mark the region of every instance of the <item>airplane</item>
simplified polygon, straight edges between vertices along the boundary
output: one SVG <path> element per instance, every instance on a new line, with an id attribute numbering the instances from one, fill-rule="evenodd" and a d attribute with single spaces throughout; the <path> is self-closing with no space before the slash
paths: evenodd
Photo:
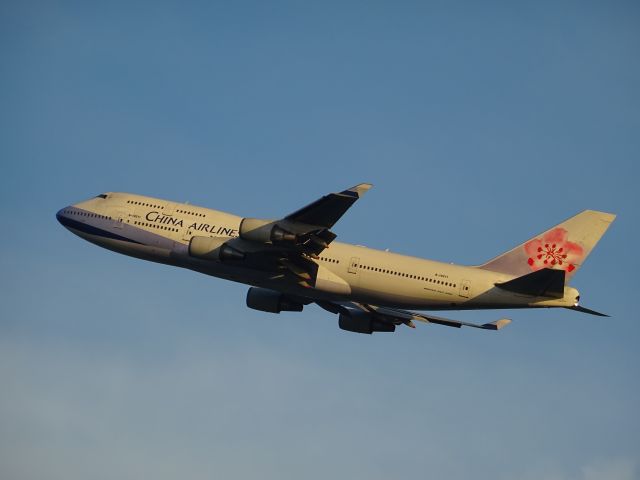
<path id="1" fill-rule="evenodd" d="M 512 321 L 506 318 L 483 324 L 471 323 L 413 311 L 542 308 L 563 308 L 600 316 L 607 315 L 579 306 L 579 291 L 567 285 L 615 218 L 615 214 L 586 210 L 481 265 L 467 266 L 445 263 L 334 241 L 337 236 L 331 229 L 350 207 L 373 186 L 363 183 L 337 193 L 331 193 L 279 219 L 246 218 L 207 208 L 134 194 L 110 192 L 66 207 L 56 213 L 57 220 L 74 234 L 101 247 L 136 258 L 188 269 L 208 275 L 249 285 L 246 301 L 248 308 L 271 313 L 296 312 L 313 303 L 338 316 L 338 328 L 355 333 L 393 332 L 399 324 L 415 328 L 415 321 L 459 328 L 464 326 L 497 331 Z"/>

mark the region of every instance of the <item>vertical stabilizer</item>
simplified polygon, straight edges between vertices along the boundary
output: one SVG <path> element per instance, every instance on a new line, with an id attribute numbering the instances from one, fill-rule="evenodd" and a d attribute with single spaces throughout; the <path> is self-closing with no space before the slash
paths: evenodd
<path id="1" fill-rule="evenodd" d="M 590 210 L 585 210 L 577 215 L 480 266 L 480 268 L 516 276 L 520 276 L 546 268 L 551 269 L 564 270 L 567 282 L 572 278 L 613 221 L 616 216 L 612 214 Z"/>

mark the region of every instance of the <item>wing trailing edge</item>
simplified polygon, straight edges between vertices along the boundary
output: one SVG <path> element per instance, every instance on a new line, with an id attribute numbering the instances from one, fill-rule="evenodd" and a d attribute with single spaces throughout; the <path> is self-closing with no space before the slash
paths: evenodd
<path id="1" fill-rule="evenodd" d="M 420 313 L 391 308 L 353 302 L 339 302 L 315 301 L 320 307 L 332 313 L 347 316 L 358 317 L 364 321 L 364 316 L 368 317 L 369 319 L 394 325 L 404 324 L 415 329 L 414 321 L 426 323 L 431 323 L 455 328 L 468 327 L 489 330 L 499 330 L 511 323 L 511 319 L 503 318 L 493 322 L 482 324 L 478 324 L 451 319 Z"/>

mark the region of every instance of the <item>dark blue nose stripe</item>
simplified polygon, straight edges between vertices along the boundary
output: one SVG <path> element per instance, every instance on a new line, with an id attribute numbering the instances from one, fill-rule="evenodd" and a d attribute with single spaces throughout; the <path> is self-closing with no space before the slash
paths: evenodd
<path id="1" fill-rule="evenodd" d="M 129 242 L 131 243 L 142 244 L 142 243 L 112 232 L 106 229 L 73 219 L 66 215 L 61 210 L 56 213 L 57 220 L 65 227 L 88 234 L 101 237 Z M 104 220 L 105 222 L 109 222 L 111 220 Z"/>

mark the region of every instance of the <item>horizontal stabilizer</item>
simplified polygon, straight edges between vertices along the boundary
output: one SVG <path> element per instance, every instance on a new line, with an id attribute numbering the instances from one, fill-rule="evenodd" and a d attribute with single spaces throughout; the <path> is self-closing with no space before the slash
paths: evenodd
<path id="1" fill-rule="evenodd" d="M 495 285 L 500 288 L 514 293 L 539 297 L 544 297 L 561 298 L 564 296 L 565 276 L 565 271 L 546 268 L 524 275 L 503 283 L 496 283 Z"/>
<path id="2" fill-rule="evenodd" d="M 566 308 L 577 311 L 579 312 L 597 316 L 605 317 L 609 317 L 609 315 L 592 310 L 581 306 L 575 305 L 577 306 L 567 307 Z"/>

